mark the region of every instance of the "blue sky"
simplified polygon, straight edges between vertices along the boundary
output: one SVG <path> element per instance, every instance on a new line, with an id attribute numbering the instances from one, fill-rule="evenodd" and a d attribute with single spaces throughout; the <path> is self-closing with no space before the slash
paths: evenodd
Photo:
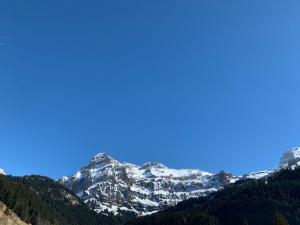
<path id="1" fill-rule="evenodd" d="M 300 109 L 300 29 L 300 2 L 271 0 L 235 1 L 212 0 L 196 1 L 169 0 L 97 1 L 1 1 L 0 7 L 0 166 L 13 175 L 42 174 L 56 178 L 73 173 L 98 152 L 105 151 L 117 159 L 139 164 L 149 161 L 159 161 L 174 168 L 200 168 L 207 171 L 216 172 L 223 169 L 238 174 L 261 169 L 270 169 L 276 166 L 283 151 L 288 148 L 299 145 Z"/>

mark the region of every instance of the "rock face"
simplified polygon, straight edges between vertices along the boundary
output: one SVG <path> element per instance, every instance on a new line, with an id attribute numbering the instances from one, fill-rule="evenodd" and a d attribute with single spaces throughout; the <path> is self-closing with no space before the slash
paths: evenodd
<path id="1" fill-rule="evenodd" d="M 0 225 L 29 225 L 20 219 L 13 211 L 8 208 L 7 207 L 4 203 L 0 202 Z"/>
<path id="2" fill-rule="evenodd" d="M 225 185 L 233 183 L 240 178 L 224 172 L 216 174 L 209 173 L 199 170 L 184 169 L 178 170 L 168 168 L 162 164 L 153 162 L 139 166 L 132 164 L 119 162 L 103 152 L 94 157 L 88 165 L 81 168 L 75 175 L 68 177 L 63 177 L 58 181 L 72 190 L 92 208 L 97 212 L 108 211 L 116 213 L 120 211 L 132 211 L 139 215 L 143 215 L 150 214 L 163 209 L 170 205 L 174 205 L 181 201 L 189 198 L 202 196 L 220 189 Z"/>

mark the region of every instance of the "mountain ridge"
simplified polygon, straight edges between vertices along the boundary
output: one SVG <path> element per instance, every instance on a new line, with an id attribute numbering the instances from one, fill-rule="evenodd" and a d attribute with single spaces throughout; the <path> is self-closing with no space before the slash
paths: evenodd
<path id="1" fill-rule="evenodd" d="M 223 189 L 208 196 L 185 200 L 176 205 L 155 214 L 143 217 L 139 217 L 134 220 L 130 221 L 125 225 L 201 225 L 239 225 L 243 224 L 256 225 L 268 225 L 281 224 L 300 225 L 300 196 L 299 192 L 300 184 L 300 167 L 277 170 L 269 176 L 262 179 L 255 180 L 251 179 L 246 179 L 238 181 L 223 188 Z M 279 214 L 285 223 L 275 223 L 274 220 Z"/>
<path id="2" fill-rule="evenodd" d="M 215 174 L 198 169 L 172 169 L 159 162 L 147 162 L 140 166 L 134 164 L 121 162 L 113 158 L 105 152 L 99 153 L 93 157 L 89 164 L 80 168 L 77 173 L 72 176 L 65 176 L 59 179 L 58 181 L 73 191 L 86 203 L 97 212 L 109 211 L 117 214 L 123 211 L 130 211 L 140 215 L 148 215 L 174 205 L 186 199 L 204 196 L 221 189 L 227 185 L 242 179 L 259 179 L 268 176 L 278 170 L 286 168 L 294 168 L 300 164 L 300 147 L 295 147 L 285 152 L 281 158 L 277 169 L 271 170 L 264 170 L 253 172 L 239 176 L 223 171 Z"/>
<path id="3" fill-rule="evenodd" d="M 75 175 L 67 177 L 63 177 L 58 181 L 72 190 L 88 204 L 98 212 L 105 211 L 105 210 L 116 213 L 120 210 L 131 211 L 139 215 L 145 215 L 156 212 L 183 200 L 212 192 L 220 188 L 226 183 L 233 183 L 237 178 L 230 174 L 222 172 L 214 174 L 197 169 L 171 169 L 160 163 L 156 162 L 149 162 L 145 163 L 141 166 L 129 163 L 122 163 L 114 159 L 106 153 L 100 153 L 95 155 L 87 166 L 83 166 Z"/>

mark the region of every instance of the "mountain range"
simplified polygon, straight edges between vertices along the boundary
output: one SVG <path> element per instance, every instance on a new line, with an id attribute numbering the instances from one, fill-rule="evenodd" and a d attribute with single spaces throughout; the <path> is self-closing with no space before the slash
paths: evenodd
<path id="1" fill-rule="evenodd" d="M 128 163 L 123 163 L 114 159 L 106 153 L 100 153 L 93 157 L 91 161 L 87 165 L 82 167 L 75 175 L 62 177 L 57 181 L 74 192 L 80 198 L 92 209 L 99 213 L 102 212 L 106 213 L 121 214 L 125 212 L 132 212 L 140 216 L 149 215 L 175 205 L 184 200 L 208 195 L 240 180 L 249 179 L 258 179 L 268 176 L 278 170 L 297 167 L 300 163 L 300 148 L 296 147 L 289 150 L 284 153 L 280 160 L 278 168 L 274 170 L 267 170 L 249 173 L 242 176 L 237 176 L 227 172 L 221 171 L 215 174 L 196 169 L 171 169 L 160 163 L 150 162 L 140 166 Z"/>
<path id="2" fill-rule="evenodd" d="M 137 218 L 125 224 L 128 225 L 300 225 L 300 168 L 296 167 L 293 169 L 283 169 L 276 171 L 268 176 L 260 179 L 242 179 L 233 184 L 227 185 L 221 190 L 210 195 L 202 197 L 189 199 L 181 202 L 175 206 L 167 208 L 167 209 L 154 214 Z"/>
<path id="3" fill-rule="evenodd" d="M 300 148 L 292 148 L 284 153 L 280 160 L 279 165 L 275 170 L 255 172 L 240 176 L 236 176 L 222 171 L 216 174 L 209 173 L 201 170 L 181 169 L 171 169 L 159 163 L 147 163 L 141 166 L 117 161 L 105 153 L 100 153 L 95 156 L 88 165 L 81 168 L 75 175 L 68 177 L 63 177 L 57 181 L 47 177 L 34 175 L 19 177 L 7 175 L 1 169 L 0 180 L 0 224 L 11 225 L 23 225 L 27 224 L 38 225 L 180 225 L 238 225 L 242 224 L 269 225 L 273 224 L 274 215 L 281 219 L 286 217 L 291 225 L 300 225 L 300 196 L 299 192 L 300 184 Z"/>

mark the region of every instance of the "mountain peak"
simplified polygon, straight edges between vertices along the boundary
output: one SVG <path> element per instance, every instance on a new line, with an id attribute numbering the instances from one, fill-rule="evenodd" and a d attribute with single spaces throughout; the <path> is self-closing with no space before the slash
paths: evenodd
<path id="1" fill-rule="evenodd" d="M 93 163 L 102 162 L 109 162 L 115 160 L 112 157 L 105 152 L 101 152 L 97 154 L 92 158 L 91 162 Z"/>
<path id="2" fill-rule="evenodd" d="M 96 160 L 98 159 L 102 159 L 108 157 L 112 158 L 105 152 L 101 152 L 97 154 L 92 158 Z"/>
<path id="3" fill-rule="evenodd" d="M 121 163 L 119 162 L 111 157 L 111 156 L 104 152 L 103 152 L 96 154 L 92 159 L 89 164 L 89 166 L 95 167 L 94 166 L 98 167 L 99 166 L 103 166 L 111 164 L 113 164 L 117 165 Z"/>
<path id="4" fill-rule="evenodd" d="M 4 170 L 0 168 L 0 174 L 5 175 L 6 175 L 5 171 Z"/>
<path id="5" fill-rule="evenodd" d="M 280 163 L 279 168 L 282 169 L 290 168 L 293 169 L 298 166 L 300 166 L 300 147 L 295 147 L 286 151 L 283 155 L 280 161 Z"/>

